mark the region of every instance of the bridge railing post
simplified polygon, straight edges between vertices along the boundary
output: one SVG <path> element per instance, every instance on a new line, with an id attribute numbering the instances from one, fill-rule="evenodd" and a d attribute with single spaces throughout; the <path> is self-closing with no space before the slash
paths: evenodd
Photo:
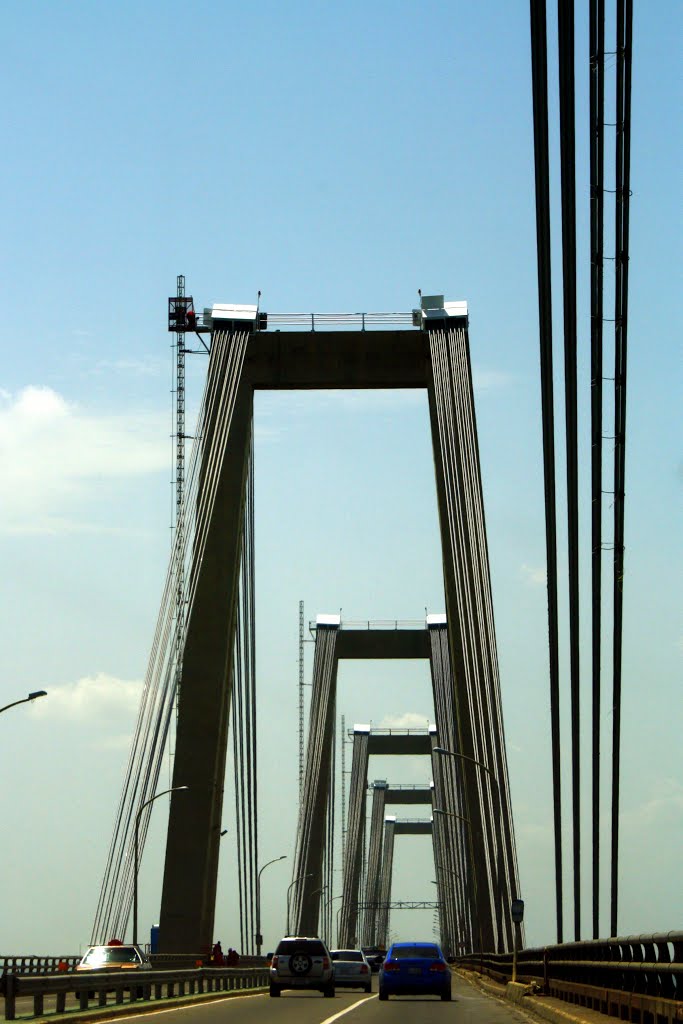
<path id="1" fill-rule="evenodd" d="M 5 1002 L 5 1020 L 15 1020 L 16 1008 L 16 977 L 12 972 L 4 975 L 2 980 Z"/>

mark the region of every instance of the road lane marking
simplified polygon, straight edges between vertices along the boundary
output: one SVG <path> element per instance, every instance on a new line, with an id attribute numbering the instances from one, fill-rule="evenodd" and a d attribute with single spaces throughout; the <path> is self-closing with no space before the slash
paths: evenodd
<path id="1" fill-rule="evenodd" d="M 379 997 L 376 994 L 367 999 L 361 999 L 357 1002 L 321 1022 L 321 1024 L 331 1024 L 339 1019 L 359 1006 L 364 1005 Z"/>
<path id="2" fill-rule="evenodd" d="M 88 1020 L 95 1024 L 99 1021 L 125 1021 L 134 1020 L 143 1016 L 149 1016 L 176 1012 L 192 1008 L 193 1010 L 205 1006 L 215 1005 L 222 998 L 213 998 L 194 1002 L 190 1001 L 179 1005 L 147 1010 L 142 1008 L 136 1014 L 120 1015 L 113 1015 L 105 1017 L 89 1017 Z M 227 1005 L 250 999 L 261 998 L 268 994 L 267 990 L 247 995 L 224 999 Z M 104 1007 L 101 1009 L 114 1008 L 115 1004 L 111 1004 L 111 1007 Z"/>

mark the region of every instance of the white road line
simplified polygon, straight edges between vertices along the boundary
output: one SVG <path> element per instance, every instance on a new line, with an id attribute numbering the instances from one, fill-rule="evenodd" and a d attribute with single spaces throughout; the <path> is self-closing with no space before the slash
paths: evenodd
<path id="1" fill-rule="evenodd" d="M 321 1024 L 331 1024 L 352 1011 L 353 1010 L 358 1007 L 364 1005 L 377 998 L 377 994 L 376 994 L 367 999 L 363 999 L 339 1012 L 321 1022 Z"/>
<path id="2" fill-rule="evenodd" d="M 192 1008 L 193 1010 L 206 1006 L 212 1006 L 222 1000 L 218 999 L 210 999 L 194 1002 L 189 1002 L 178 1006 L 166 1007 L 162 1007 L 150 1010 L 142 1009 L 138 1013 L 125 1016 L 115 1016 L 100 1018 L 100 1021 L 126 1021 L 135 1020 L 142 1016 L 149 1016 L 163 1014 L 168 1014 Z M 259 992 L 252 994 L 224 999 L 226 1005 L 241 1002 L 248 999 L 263 998 L 268 992 Z M 97 1018 L 93 1018 L 93 1024 L 96 1024 Z"/>

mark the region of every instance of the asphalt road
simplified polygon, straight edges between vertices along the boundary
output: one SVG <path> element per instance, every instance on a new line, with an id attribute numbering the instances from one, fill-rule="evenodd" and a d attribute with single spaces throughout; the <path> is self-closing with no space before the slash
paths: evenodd
<path id="1" fill-rule="evenodd" d="M 459 978 L 453 978 L 453 1001 L 447 1004 L 435 997 L 392 997 L 381 1004 L 377 997 L 377 977 L 373 976 L 373 995 L 354 990 L 337 989 L 335 999 L 326 999 L 319 992 L 284 991 L 279 999 L 273 999 L 266 993 L 219 1000 L 168 1009 L 159 1008 L 147 1014 L 138 1014 L 133 1017 L 116 1019 L 143 1024 L 152 1016 L 158 1019 L 153 1024 L 167 1024 L 159 1019 L 162 1014 L 167 1016 L 169 1024 L 331 1024 L 340 1020 L 345 1024 L 443 1024 L 450 1021 L 459 1024 L 519 1024 L 531 1019 L 514 1007 L 485 995 Z"/>

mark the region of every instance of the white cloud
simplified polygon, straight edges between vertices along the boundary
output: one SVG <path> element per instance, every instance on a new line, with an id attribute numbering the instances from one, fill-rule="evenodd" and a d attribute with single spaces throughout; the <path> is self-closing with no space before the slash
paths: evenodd
<path id="1" fill-rule="evenodd" d="M 545 566 L 530 566 L 524 563 L 521 566 L 521 571 L 527 583 L 534 586 L 542 585 L 546 585 L 547 581 L 547 572 Z"/>
<path id="2" fill-rule="evenodd" d="M 112 371 L 138 377 L 160 377 L 169 373 L 168 363 L 159 359 L 149 358 L 144 360 L 127 358 L 123 358 L 116 360 L 100 360 L 92 371 L 96 374 L 106 374 Z"/>
<path id="3" fill-rule="evenodd" d="M 472 367 L 473 389 L 475 394 L 484 394 L 502 390 L 508 387 L 512 381 L 512 375 L 503 372 L 474 366 Z"/>
<path id="4" fill-rule="evenodd" d="M 652 829 L 658 826 L 674 823 L 680 823 L 683 819 L 683 785 L 675 778 L 664 778 L 657 783 L 657 792 L 648 800 L 633 808 L 621 812 L 620 819 L 624 828 L 639 833 L 643 828 Z M 625 801 L 622 796 L 622 806 Z"/>
<path id="5" fill-rule="evenodd" d="M 0 504 L 3 510 L 1 530 L 6 533 L 51 533 L 69 530 L 93 530 L 93 524 L 79 522 L 75 512 L 80 502 L 96 493 L 96 484 L 107 479 L 139 476 L 167 469 L 169 465 L 168 421 L 156 415 L 129 413 L 99 417 L 67 401 L 49 387 L 28 386 L 15 395 L 0 394 L 0 459 L 3 469 L 0 479 Z"/>
<path id="6" fill-rule="evenodd" d="M 113 719 L 127 718 L 133 720 L 137 714 L 142 692 L 142 681 L 127 681 L 102 673 L 96 675 L 84 677 L 75 682 L 49 688 L 47 696 L 36 701 L 32 706 L 36 716 L 51 721 L 71 721 L 95 723 L 111 723 Z M 119 744 L 119 738 L 111 741 Z"/>
<path id="7" fill-rule="evenodd" d="M 419 713 L 408 712 L 401 715 L 389 715 L 384 717 L 379 724 L 378 728 L 415 729 L 427 729 L 430 723 L 429 718 Z"/>

